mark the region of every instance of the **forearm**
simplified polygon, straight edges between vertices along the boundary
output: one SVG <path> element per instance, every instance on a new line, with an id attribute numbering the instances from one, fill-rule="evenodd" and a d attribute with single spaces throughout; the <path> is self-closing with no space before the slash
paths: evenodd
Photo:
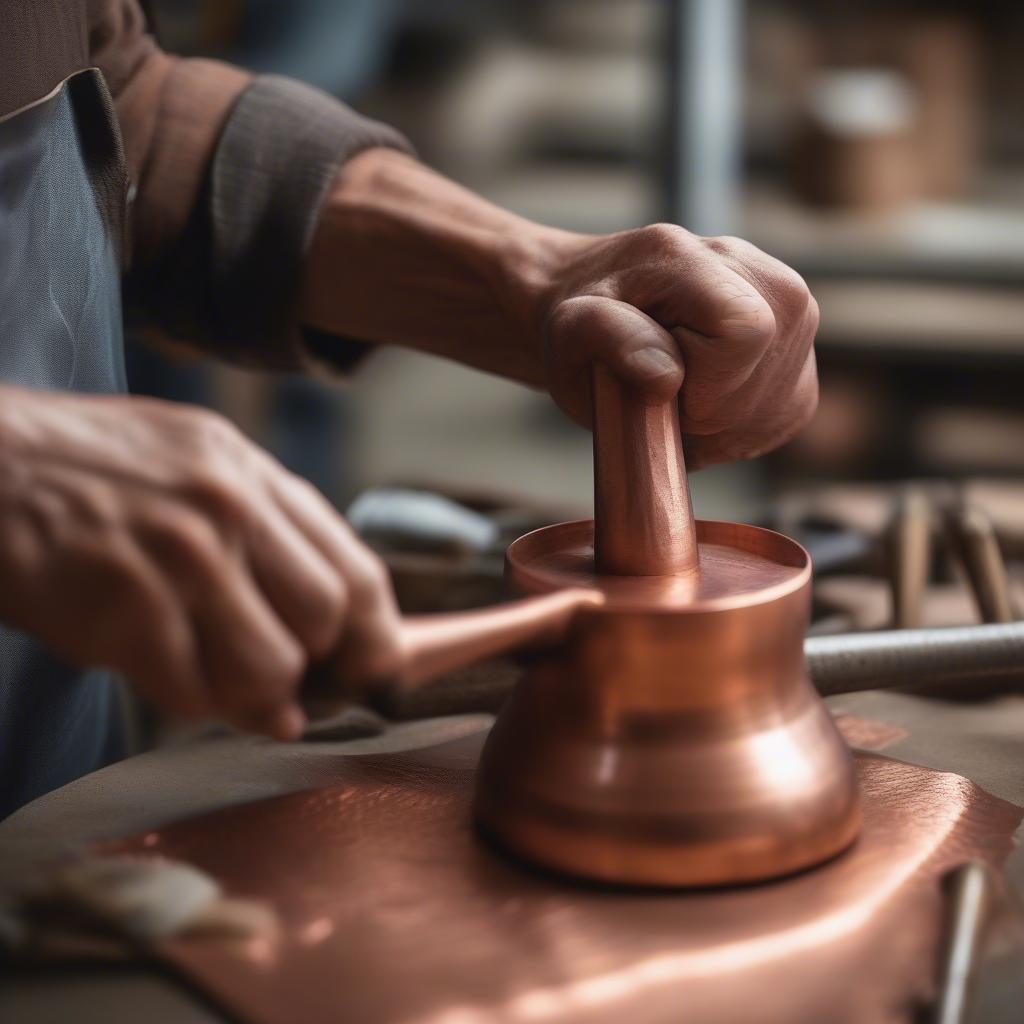
<path id="1" fill-rule="evenodd" d="M 580 236 L 539 225 L 501 209 L 399 152 L 374 148 L 355 157 L 341 170 L 324 203 L 308 257 L 300 313 L 305 325 L 342 336 L 411 347 L 532 384 L 541 384 L 541 298 L 550 290 L 556 267 L 588 240 Z"/>

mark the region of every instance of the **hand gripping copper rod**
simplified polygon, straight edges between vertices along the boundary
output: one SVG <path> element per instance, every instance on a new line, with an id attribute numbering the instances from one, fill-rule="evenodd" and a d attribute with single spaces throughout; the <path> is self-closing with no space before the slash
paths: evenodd
<path id="1" fill-rule="evenodd" d="M 592 375 L 594 421 L 595 563 L 599 573 L 630 576 L 690 575 L 698 571 L 698 548 L 681 441 L 676 399 L 654 403 L 622 383 L 602 364 L 594 364 Z"/>

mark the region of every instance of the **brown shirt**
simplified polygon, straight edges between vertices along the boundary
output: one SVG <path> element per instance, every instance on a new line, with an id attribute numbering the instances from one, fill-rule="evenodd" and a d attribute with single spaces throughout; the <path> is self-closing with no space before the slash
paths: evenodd
<path id="1" fill-rule="evenodd" d="M 302 267 L 323 195 L 342 163 L 361 150 L 378 145 L 409 148 L 403 137 L 386 126 L 367 120 L 319 90 L 279 76 L 256 76 L 218 61 L 180 58 L 162 52 L 150 34 L 136 0 L 0 0 L 0 117 L 41 99 L 72 73 L 94 65 L 102 71 L 112 96 L 132 183 L 126 295 L 167 333 L 239 361 L 289 368 L 302 365 L 307 358 L 295 312 Z"/>

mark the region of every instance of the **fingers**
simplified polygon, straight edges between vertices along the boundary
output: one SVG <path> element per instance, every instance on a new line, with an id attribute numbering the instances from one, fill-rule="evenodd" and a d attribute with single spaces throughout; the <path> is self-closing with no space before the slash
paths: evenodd
<path id="1" fill-rule="evenodd" d="M 336 645 L 348 605 L 348 595 L 344 578 L 318 548 L 301 532 L 273 498 L 268 497 L 259 515 L 259 523 L 251 531 L 249 559 L 258 584 L 285 625 L 297 638 L 311 659 L 315 660 L 326 656 Z"/>
<path id="2" fill-rule="evenodd" d="M 227 544 L 210 520 L 182 508 L 159 505 L 148 508 L 136 528 L 157 568 L 173 589 L 176 602 L 188 616 L 197 654 L 197 676 L 205 690 L 211 712 L 242 728 L 251 728 L 254 721 L 279 723 L 274 713 L 294 704 L 296 690 L 307 660 L 307 652 L 259 587 L 247 564 L 245 547 Z M 280 738 L 294 738 L 301 727 L 280 729 L 268 726 Z"/>
<path id="3" fill-rule="evenodd" d="M 381 560 L 359 540 L 349 525 L 317 491 L 304 482 L 293 477 L 277 477 L 273 484 L 276 498 L 298 527 L 345 579 L 348 593 L 347 616 L 332 663 L 333 669 L 338 678 L 358 688 L 361 683 L 394 675 L 400 665 L 402 655 L 399 614 L 388 574 Z"/>
<path id="4" fill-rule="evenodd" d="M 592 427 L 591 367 L 594 362 L 602 363 L 621 380 L 655 401 L 671 399 L 678 393 L 684 374 L 678 347 L 671 334 L 651 317 L 626 302 L 599 296 L 581 296 L 563 301 L 555 310 L 549 320 L 545 342 L 545 357 L 550 391 L 555 400 L 569 416 L 584 426 Z"/>
<path id="5" fill-rule="evenodd" d="M 761 389 L 757 398 L 744 405 L 742 413 L 721 430 L 700 434 L 689 433 L 683 423 L 683 438 L 688 467 L 693 470 L 720 463 L 757 457 L 771 451 L 790 440 L 808 424 L 817 408 L 818 384 L 814 351 L 808 351 L 795 383 L 790 386 L 785 401 L 779 401 L 769 388 Z"/>
<path id="6" fill-rule="evenodd" d="M 242 728 L 252 728 L 254 722 L 277 722 L 280 711 L 295 704 L 296 691 L 308 660 L 299 640 L 287 629 L 242 565 L 221 565 L 217 585 L 193 596 L 193 619 L 203 672 L 211 693 L 215 709 L 228 721 Z M 280 738 L 295 738 L 294 734 Z"/>
<path id="7" fill-rule="evenodd" d="M 123 535 L 100 547 L 91 545 L 69 551 L 62 564 L 49 566 L 56 576 L 51 580 L 44 574 L 38 579 L 47 598 L 39 604 L 45 613 L 37 620 L 23 623 L 66 661 L 85 666 L 102 666 L 126 675 L 142 693 L 171 715 L 193 720 L 212 716 L 213 707 L 198 655 L 192 621 L 178 594 L 161 571 L 129 535 Z"/>
<path id="8" fill-rule="evenodd" d="M 545 350 L 548 385 L 556 402 L 578 422 L 591 426 L 589 364 L 597 359 L 655 400 L 678 389 L 681 427 L 689 439 L 688 460 L 691 466 L 758 454 L 789 438 L 812 415 L 817 393 L 813 362 L 813 342 L 818 320 L 817 307 L 800 275 L 743 240 L 731 238 L 700 238 L 675 226 L 661 224 L 616 236 L 598 253 L 604 270 L 586 279 L 586 293 L 560 300 L 548 320 Z"/>
<path id="9" fill-rule="evenodd" d="M 702 315 L 686 314 L 685 308 L 672 322 L 671 333 L 678 346 L 688 373 L 682 389 L 682 405 L 690 422 L 699 422 L 715 415 L 728 397 L 744 385 L 755 373 L 776 339 L 778 325 L 772 308 L 750 283 L 710 254 L 703 254 L 702 260 L 710 264 L 703 275 L 708 291 L 704 297 Z"/>

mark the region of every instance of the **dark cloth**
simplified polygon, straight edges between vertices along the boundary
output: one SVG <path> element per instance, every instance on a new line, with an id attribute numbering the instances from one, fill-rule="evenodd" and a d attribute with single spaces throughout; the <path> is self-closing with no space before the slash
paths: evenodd
<path id="1" fill-rule="evenodd" d="M 308 359 L 295 309 L 302 267 L 325 191 L 341 164 L 363 148 L 406 145 L 395 132 L 362 118 L 324 94 L 282 78 L 258 77 L 213 61 L 181 60 L 162 53 L 148 34 L 135 0 L 0 0 L 0 378 L 30 388 L 106 393 L 124 390 L 121 276 L 127 270 L 127 292 L 160 327 L 221 355 L 277 367 L 301 367 Z M 122 747 L 112 682 L 104 672 L 65 666 L 33 638 L 0 625 L 0 815 L 119 756 Z M 357 356 L 361 346 L 337 342 L 340 363 Z"/>

